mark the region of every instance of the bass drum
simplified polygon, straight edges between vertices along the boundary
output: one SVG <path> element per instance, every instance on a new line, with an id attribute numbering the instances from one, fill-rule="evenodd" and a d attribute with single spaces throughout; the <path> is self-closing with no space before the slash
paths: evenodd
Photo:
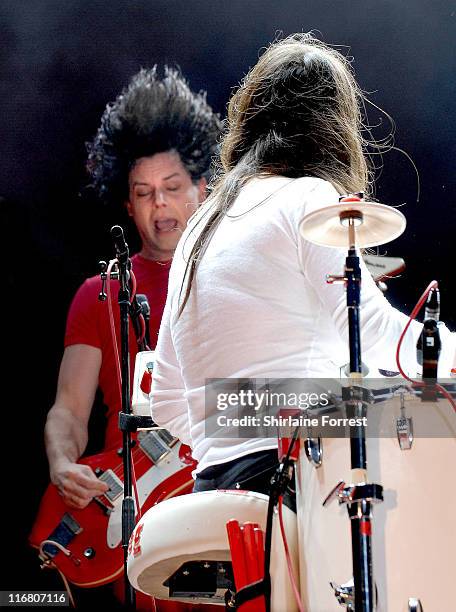
<path id="1" fill-rule="evenodd" d="M 455 571 L 456 539 L 456 416 L 448 401 L 429 404 L 413 399 L 405 403 L 405 416 L 411 417 L 415 433 L 412 448 L 401 451 L 395 432 L 397 419 L 401 414 L 398 401 L 389 401 L 382 407 L 369 407 L 368 425 L 372 412 L 384 431 L 389 429 L 390 437 L 367 438 L 368 481 L 382 484 L 384 491 L 384 501 L 373 506 L 373 571 L 378 594 L 377 612 L 406 612 L 420 609 L 413 600 L 418 599 L 424 612 L 439 612 L 456 609 Z M 340 480 L 350 484 L 350 443 L 348 439 L 325 438 L 323 442 L 323 458 L 321 466 L 317 468 L 310 464 L 302 448 L 297 469 L 297 497 L 301 592 L 306 610 L 313 612 L 339 612 L 341 608 L 329 583 L 346 584 L 352 577 L 350 521 L 345 506 L 334 501 L 323 507 L 322 502 Z M 430 438 L 421 437 L 426 435 L 441 436 Z"/>

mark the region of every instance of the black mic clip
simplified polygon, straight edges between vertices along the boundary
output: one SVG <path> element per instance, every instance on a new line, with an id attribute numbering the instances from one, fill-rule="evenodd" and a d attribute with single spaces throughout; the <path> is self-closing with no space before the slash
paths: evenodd
<path id="1" fill-rule="evenodd" d="M 102 286 L 98 298 L 99 301 L 106 301 L 107 298 L 106 287 L 108 276 L 107 272 L 108 266 L 107 262 L 101 259 L 98 264 L 100 271 L 100 277 L 102 282 Z M 116 264 L 112 269 L 110 273 L 110 279 L 119 280 L 119 274 L 118 269 Z"/>

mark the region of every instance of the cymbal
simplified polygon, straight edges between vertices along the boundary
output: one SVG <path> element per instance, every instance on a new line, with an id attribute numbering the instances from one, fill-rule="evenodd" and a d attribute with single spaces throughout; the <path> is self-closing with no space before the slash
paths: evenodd
<path id="1" fill-rule="evenodd" d="M 404 216 L 399 210 L 383 204 L 362 201 L 360 202 L 344 202 L 318 209 L 306 215 L 299 224 L 299 230 L 302 236 L 310 242 L 323 246 L 348 248 L 348 228 L 346 223 L 342 224 L 340 218 L 341 212 L 355 211 L 358 215 L 362 212 L 362 221 L 355 219 L 356 237 L 356 246 L 362 248 L 377 246 L 392 241 L 402 234 L 406 226 L 406 220 Z"/>

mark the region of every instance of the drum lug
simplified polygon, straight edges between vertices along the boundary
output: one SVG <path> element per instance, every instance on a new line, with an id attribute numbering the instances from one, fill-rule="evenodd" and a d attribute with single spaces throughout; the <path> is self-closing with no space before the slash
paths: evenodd
<path id="1" fill-rule="evenodd" d="M 423 612 L 423 608 L 421 603 L 419 599 L 415 598 L 411 597 L 413 598 L 409 598 L 408 603 L 408 612 Z"/>
<path id="2" fill-rule="evenodd" d="M 411 417 L 401 417 L 396 420 L 396 425 L 398 442 L 401 450 L 410 450 L 412 446 L 414 438 L 413 431 L 413 423 Z"/>
<path id="3" fill-rule="evenodd" d="M 351 577 L 345 584 L 339 585 L 333 582 L 330 582 L 330 587 L 334 590 L 334 594 L 338 602 L 341 606 L 345 606 L 348 611 L 355 611 L 354 590 L 354 581 Z M 409 601 L 409 607 L 411 602 L 418 602 L 419 608 L 409 608 L 409 612 L 423 612 L 420 602 L 412 597 Z M 375 601 L 378 601 L 378 594 L 377 587 L 375 584 Z"/>
<path id="4" fill-rule="evenodd" d="M 343 481 L 339 481 L 333 488 L 326 497 L 323 501 L 322 504 L 324 506 L 328 505 L 332 500 L 336 498 L 340 498 L 344 489 L 346 485 L 347 484 Z"/>
<path id="5" fill-rule="evenodd" d="M 309 437 L 304 440 L 304 447 L 307 459 L 313 466 L 317 468 L 322 465 L 323 451 L 322 445 L 322 441 L 320 437 L 316 438 L 311 438 Z"/>
<path id="6" fill-rule="evenodd" d="M 330 587 L 334 590 L 334 594 L 338 602 L 341 606 L 345 606 L 347 610 L 351 611 L 355 611 L 354 604 L 354 582 L 352 578 L 344 584 L 340 585 L 330 581 Z"/>
<path id="7" fill-rule="evenodd" d="M 414 438 L 413 429 L 413 422 L 411 417 L 407 417 L 405 413 L 405 395 L 403 391 L 400 394 L 400 404 L 401 416 L 396 419 L 396 427 L 398 442 L 401 450 L 410 450 L 412 446 Z"/>
<path id="8" fill-rule="evenodd" d="M 336 486 L 332 489 L 323 502 L 323 506 L 325 506 L 335 498 L 338 498 L 339 504 L 348 504 L 349 507 L 360 502 L 383 502 L 383 486 L 373 483 L 363 483 L 355 485 L 348 485 L 343 481 L 339 481 Z"/>

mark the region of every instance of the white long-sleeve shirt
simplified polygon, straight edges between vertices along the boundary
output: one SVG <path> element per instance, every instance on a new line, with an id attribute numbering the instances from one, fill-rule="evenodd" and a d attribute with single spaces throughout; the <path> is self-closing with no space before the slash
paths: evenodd
<path id="1" fill-rule="evenodd" d="M 348 362 L 348 325 L 344 285 L 327 285 L 326 274 L 342 274 L 347 250 L 317 246 L 304 240 L 299 233 L 299 223 L 307 212 L 338 202 L 338 194 L 331 184 L 320 179 L 308 177 L 293 179 L 275 176 L 251 179 L 242 189 L 235 202 L 216 230 L 200 262 L 189 299 L 182 315 L 178 319 L 179 296 L 188 256 L 201 227 L 197 222 L 201 213 L 192 218 L 177 247 L 170 273 L 168 295 L 159 335 L 151 396 L 152 418 L 193 448 L 193 457 L 198 460 L 198 472 L 211 465 L 222 463 L 257 451 L 275 447 L 278 443 L 271 439 L 234 439 L 205 437 L 205 380 L 211 378 L 289 378 L 338 377 L 340 366 Z M 362 359 L 373 369 L 397 370 L 395 359 L 396 344 L 408 318 L 389 304 L 362 263 L 361 316 Z M 411 327 L 403 343 L 402 366 L 410 375 L 417 375 L 416 342 L 422 326 L 417 323 Z M 454 334 L 442 327 L 443 348 L 439 367 L 443 375 L 449 375 L 455 348 Z"/>

